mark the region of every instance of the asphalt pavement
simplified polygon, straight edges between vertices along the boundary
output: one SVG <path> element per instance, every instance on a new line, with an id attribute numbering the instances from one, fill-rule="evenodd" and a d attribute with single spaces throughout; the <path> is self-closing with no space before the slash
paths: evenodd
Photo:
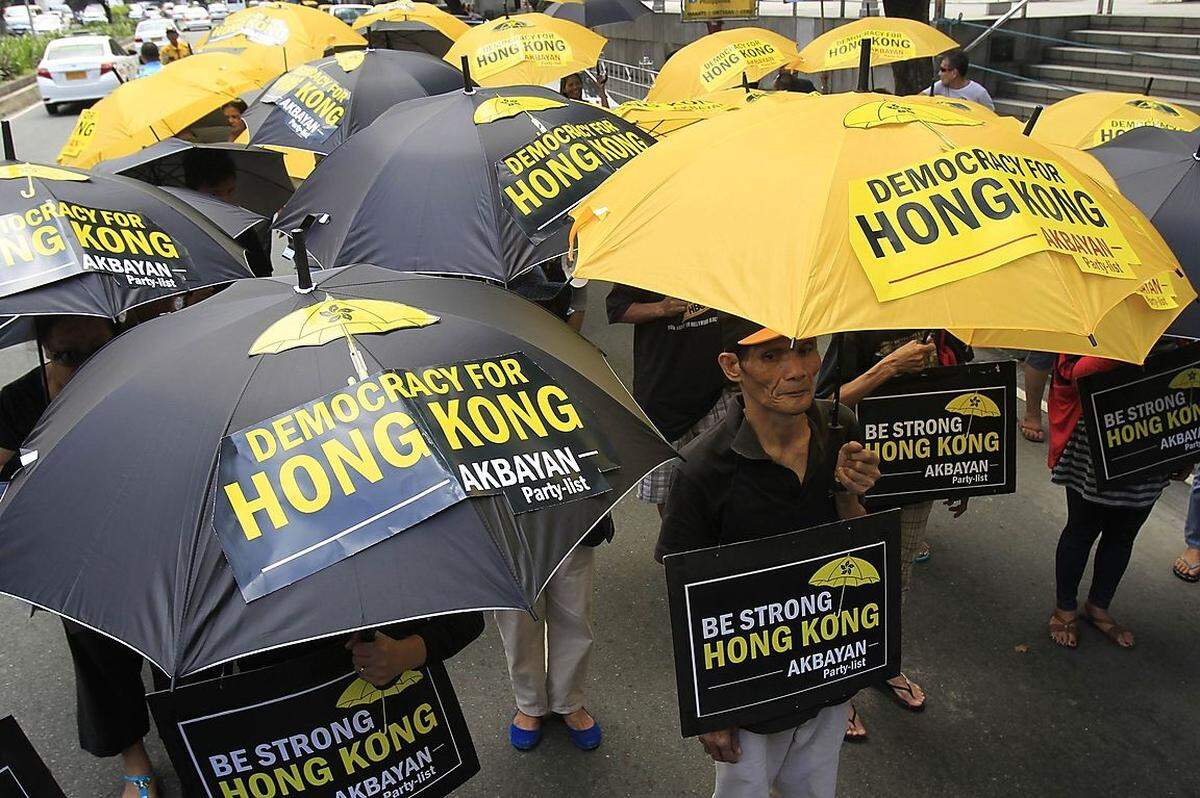
<path id="1" fill-rule="evenodd" d="M 1053 555 L 1066 512 L 1062 490 L 1049 484 L 1044 446 L 1019 441 L 1018 495 L 971 500 L 969 512 L 957 521 L 939 506 L 931 519 L 932 560 L 915 568 L 904 637 L 904 671 L 929 692 L 928 710 L 918 716 L 905 712 L 878 691 L 866 691 L 856 699 L 870 733 L 869 742 L 843 747 L 839 788 L 841 796 L 1200 796 L 1194 757 L 1200 664 L 1200 585 L 1187 585 L 1170 575 L 1171 562 L 1181 549 L 1188 487 L 1177 483 L 1169 488 L 1142 531 L 1112 612 L 1138 634 L 1136 649 L 1122 651 L 1085 626 L 1076 652 L 1054 647 L 1045 627 L 1053 604 Z M 585 754 L 571 748 L 560 725 L 552 722 L 540 749 L 520 754 L 509 747 L 504 734 L 513 709 L 500 642 L 494 627 L 449 665 L 483 766 L 480 774 L 457 794 L 465 796 L 699 796 L 712 793 L 712 769 L 695 740 L 680 739 L 663 575 L 651 554 L 658 527 L 655 509 L 628 498 L 615 511 L 617 539 L 599 550 L 596 584 L 596 644 L 587 705 L 603 725 L 606 740 L 599 750 Z M 59 622 L 45 613 L 33 616 L 15 601 L 0 599 L 0 715 L 15 714 L 71 798 L 102 798 L 119 794 L 117 762 L 95 760 L 77 749 L 73 673 Z M 52 163 L 76 116 L 50 117 L 38 106 L 14 119 L 18 156 Z M 629 378 L 631 329 L 604 323 L 603 290 L 593 287 L 584 333 L 607 352 L 618 375 Z M 0 352 L 0 382 L 8 382 L 33 364 L 32 351 Z M 154 732 L 149 745 L 171 796 L 180 792 Z M 129 579 L 138 579 L 138 562 L 127 563 Z"/>

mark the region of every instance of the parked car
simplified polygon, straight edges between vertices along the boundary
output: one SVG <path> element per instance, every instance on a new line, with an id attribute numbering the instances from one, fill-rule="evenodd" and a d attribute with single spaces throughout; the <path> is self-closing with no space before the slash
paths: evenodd
<path id="1" fill-rule="evenodd" d="M 183 19 L 179 22 L 179 27 L 183 30 L 189 31 L 194 30 L 209 29 L 213 26 L 209 11 L 202 6 L 196 5 L 185 9 Z"/>
<path id="2" fill-rule="evenodd" d="M 162 19 L 163 15 L 161 9 L 157 6 L 153 5 L 145 6 L 145 14 L 144 19 L 148 20 L 155 19 Z"/>
<path id="3" fill-rule="evenodd" d="M 3 13 L 6 29 L 10 34 L 22 34 L 29 33 L 32 29 L 34 19 L 41 13 L 41 9 L 35 5 L 13 5 L 4 8 Z"/>
<path id="4" fill-rule="evenodd" d="M 175 4 L 169 13 L 169 17 L 174 20 L 177 26 L 182 26 L 185 17 L 189 7 L 185 4 L 179 3 L 181 4 Z"/>
<path id="5" fill-rule="evenodd" d="M 49 41 L 37 70 L 37 84 L 47 112 L 52 115 L 57 113 L 61 104 L 67 102 L 78 102 L 99 99 L 107 95 L 122 83 L 135 77 L 138 69 L 137 57 L 128 54 L 114 38 L 96 35 L 72 35 Z"/>
<path id="6" fill-rule="evenodd" d="M 178 29 L 173 20 L 161 19 L 145 19 L 138 24 L 134 34 L 134 49 L 138 50 L 145 41 L 152 41 L 161 48 L 170 42 L 167 37 L 167 29 Z"/>
<path id="7" fill-rule="evenodd" d="M 85 24 L 103 24 L 108 22 L 108 16 L 103 5 L 93 3 L 86 6 L 83 10 L 80 16 L 80 21 Z"/>
<path id="8" fill-rule="evenodd" d="M 352 25 L 360 16 L 372 10 L 373 6 L 364 4 L 341 4 L 337 5 L 332 5 L 327 8 L 327 12 L 348 25 Z"/>
<path id="9" fill-rule="evenodd" d="M 48 12 L 34 15 L 32 29 L 33 33 L 41 35 L 47 35 L 65 33 L 68 29 L 68 25 L 61 15 L 54 12 Z"/>
<path id="10" fill-rule="evenodd" d="M 225 19 L 230 12 L 227 6 L 222 2 L 210 2 L 208 6 L 208 12 L 212 21 L 217 21 Z"/>
<path id="11" fill-rule="evenodd" d="M 142 3 L 136 2 L 128 4 L 128 13 L 130 20 L 139 21 L 145 17 L 145 7 Z"/>

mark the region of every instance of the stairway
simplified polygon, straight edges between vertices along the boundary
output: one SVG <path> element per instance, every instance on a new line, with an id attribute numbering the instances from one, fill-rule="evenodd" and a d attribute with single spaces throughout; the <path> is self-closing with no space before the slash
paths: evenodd
<path id="1" fill-rule="evenodd" d="M 1020 72 L 1030 80 L 1009 79 L 1002 83 L 994 100 L 998 113 L 1027 118 L 1036 105 L 1047 105 L 1079 91 L 1101 90 L 1142 93 L 1150 86 L 1149 94 L 1200 112 L 1200 16 L 1176 17 L 1093 16 L 1080 19 L 1081 27 L 1067 34 L 1072 44 L 1045 43 L 1038 63 L 1022 66 Z"/>

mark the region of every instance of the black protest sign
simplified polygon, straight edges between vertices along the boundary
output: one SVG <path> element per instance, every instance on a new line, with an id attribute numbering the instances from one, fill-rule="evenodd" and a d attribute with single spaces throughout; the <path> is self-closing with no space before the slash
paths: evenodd
<path id="1" fill-rule="evenodd" d="M 108 273 L 135 288 L 179 289 L 186 286 L 191 261 L 183 245 L 145 214 L 92 207 L 62 200 L 51 199 L 21 211 L 0 215 L 0 296 L 4 296 L 85 272 Z"/>
<path id="2" fill-rule="evenodd" d="M 281 588 L 410 527 L 465 498 L 463 491 L 417 422 L 415 412 L 405 397 L 407 389 L 395 373 L 385 371 L 232 434 L 222 440 L 213 524 L 244 598 L 249 601 Z"/>
<path id="3" fill-rule="evenodd" d="M 683 736 L 759 722 L 840 700 L 862 687 L 900 673 L 899 510 L 895 510 L 777 536 L 668 556 L 664 561 L 672 623 L 681 725 Z"/>
<path id="4" fill-rule="evenodd" d="M 309 143 L 323 143 L 335 132 L 346 114 L 352 91 L 333 76 L 311 65 L 301 65 L 278 80 L 271 91 L 282 93 L 273 102 L 286 116 L 286 126 L 297 136 Z"/>
<path id="5" fill-rule="evenodd" d="M 620 126 L 612 119 L 599 119 L 587 122 L 561 124 L 547 130 L 531 142 L 498 161 L 496 165 L 497 177 L 502 199 L 508 212 L 526 235 L 535 240 L 543 239 L 558 221 L 621 166 L 655 142 L 649 135 L 630 126 Z"/>
<path id="6" fill-rule="evenodd" d="M 929 500 L 1016 492 L 1016 374 L 1013 360 L 933 369 L 888 381 L 878 392 L 862 399 L 856 409 L 863 432 L 863 445 L 880 454 L 881 477 L 867 496 L 868 500 L 899 499 Z"/>
<path id="7" fill-rule="evenodd" d="M 66 798 L 63 792 L 14 718 L 9 716 L 0 720 L 0 798 Z"/>
<path id="8" fill-rule="evenodd" d="M 1174 471 L 1200 459 L 1200 344 L 1192 344 L 1148 357 L 1144 366 L 1124 366 L 1114 370 L 1092 374 L 1079 379 L 1078 384 L 1094 467 L 1097 485 L 1101 490 L 1136 476 Z"/>
<path id="9" fill-rule="evenodd" d="M 434 798 L 447 795 L 479 771 L 478 759 L 449 678 L 440 663 L 404 673 L 395 683 L 381 690 L 358 678 L 344 650 L 336 647 L 284 664 L 149 695 L 148 700 L 159 730 L 188 798 L 259 798 L 300 795 L 308 798 L 384 798 L 391 796 Z"/>
<path id="10" fill-rule="evenodd" d="M 417 411 L 431 439 L 451 465 L 466 495 L 483 496 L 503 493 L 514 513 L 522 513 L 605 493 L 611 488 L 603 473 L 618 467 L 594 414 L 522 352 L 475 361 L 465 361 L 398 372 L 401 387 Z"/>

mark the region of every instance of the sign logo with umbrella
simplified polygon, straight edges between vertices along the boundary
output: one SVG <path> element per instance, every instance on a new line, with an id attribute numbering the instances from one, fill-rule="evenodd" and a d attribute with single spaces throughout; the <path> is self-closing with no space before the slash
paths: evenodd
<path id="1" fill-rule="evenodd" d="M 395 682 L 383 689 L 378 688 L 361 678 L 354 680 L 343 692 L 336 702 L 336 707 L 340 709 L 369 705 L 385 698 L 399 694 L 408 688 L 420 682 L 423 678 L 420 672 L 409 670 L 400 675 Z"/>
<path id="2" fill-rule="evenodd" d="M 1200 369 L 1196 368 L 1189 368 L 1176 375 L 1169 383 L 1169 387 L 1177 389 L 1186 389 L 1190 390 L 1200 388 Z"/>
<path id="3" fill-rule="evenodd" d="M 877 101 L 864 104 L 849 111 L 843 118 L 843 127 L 867 130 L 887 125 L 898 125 L 914 123 L 929 125 L 954 126 L 978 126 L 984 122 L 957 113 L 928 105 L 898 101 Z"/>
<path id="4" fill-rule="evenodd" d="M 946 405 L 947 411 L 966 416 L 985 417 L 1001 417 L 1001 411 L 994 401 L 978 392 L 973 392 L 957 396 Z"/>
<path id="5" fill-rule="evenodd" d="M 338 337 L 362 334 L 382 333 L 400 329 L 424 327 L 436 323 L 439 318 L 422 310 L 397 302 L 365 299 L 347 298 L 343 299 L 327 299 L 319 303 L 297 310 L 278 320 L 268 327 L 250 347 L 248 355 L 275 354 L 301 346 L 320 346 Z"/>
<path id="6" fill-rule="evenodd" d="M 527 96 L 498 96 L 487 100 L 478 106 L 473 113 L 473 120 L 475 124 L 480 125 L 487 124 L 500 119 L 512 118 L 524 112 L 540 111 L 555 108 L 566 108 L 568 103 L 543 97 Z"/>
<path id="7" fill-rule="evenodd" d="M 849 556 L 844 556 L 830 561 L 817 570 L 809 580 L 809 584 L 815 587 L 841 588 L 838 611 L 840 612 L 846 588 L 879 583 L 881 579 L 879 572 L 872 564 L 860 558 Z"/>

